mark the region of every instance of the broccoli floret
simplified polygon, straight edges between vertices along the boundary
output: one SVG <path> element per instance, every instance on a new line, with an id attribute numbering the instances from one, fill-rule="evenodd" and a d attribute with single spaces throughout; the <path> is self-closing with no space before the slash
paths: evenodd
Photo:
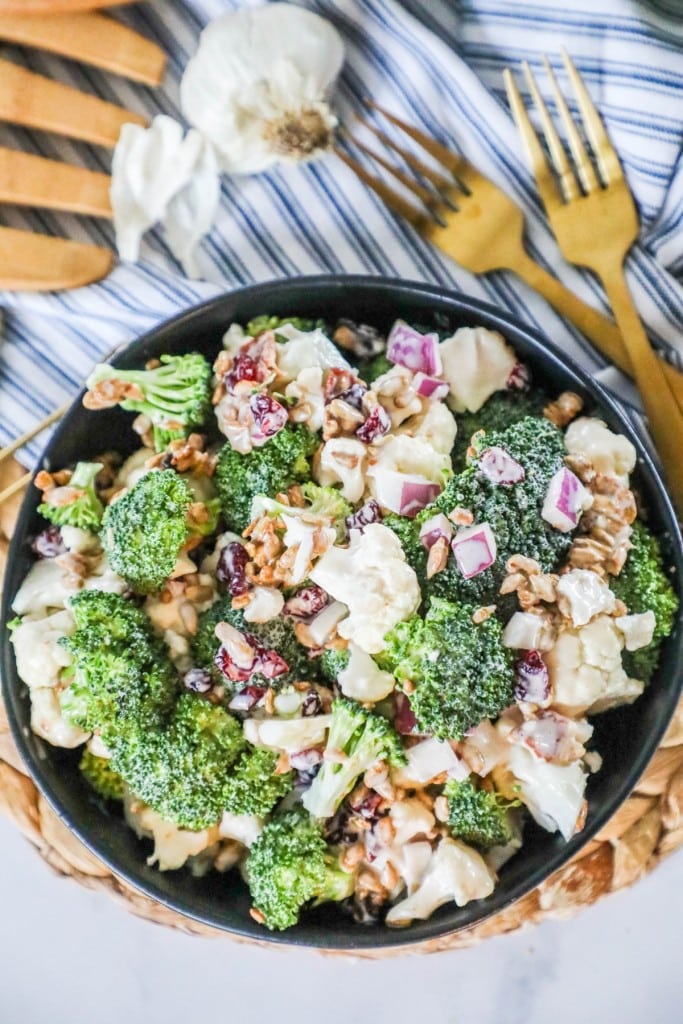
<path id="1" fill-rule="evenodd" d="M 257 495 L 275 496 L 293 484 L 311 480 L 310 459 L 319 444 L 318 437 L 302 425 L 289 423 L 263 446 L 248 454 L 239 454 L 227 443 L 220 451 L 214 478 L 222 504 L 224 517 L 229 528 L 241 533 L 250 524 L 252 503 Z"/>
<path id="2" fill-rule="evenodd" d="M 191 532 L 187 516 L 194 497 L 191 488 L 175 471 L 171 469 L 147 473 L 121 497 L 107 508 L 104 517 L 101 537 L 110 565 L 137 592 L 146 594 L 158 591 L 173 571 L 181 549 L 186 543 Z"/>
<path id="3" fill-rule="evenodd" d="M 221 506 L 220 499 L 214 498 L 202 503 L 202 514 L 200 518 L 196 519 L 191 516 L 188 519 L 188 534 L 187 541 L 190 542 L 194 540 L 198 542 L 216 533 L 221 513 Z"/>
<path id="4" fill-rule="evenodd" d="M 270 750 L 253 748 L 244 753 L 232 769 L 227 787 L 227 798 L 225 809 L 232 814 L 265 817 L 282 797 L 292 788 L 295 776 L 293 770 L 276 775 L 275 771 L 280 755 Z"/>
<path id="5" fill-rule="evenodd" d="M 635 651 L 624 651 L 623 658 L 625 669 L 630 676 L 646 683 L 650 681 L 658 663 L 662 641 L 671 633 L 678 606 L 678 599 L 669 579 L 664 571 L 660 542 L 641 521 L 634 521 L 631 539 L 631 548 L 620 575 L 611 579 L 610 586 L 616 596 L 624 602 L 631 613 L 640 613 L 650 610 L 655 614 L 655 627 L 651 643 L 645 647 Z"/>
<path id="6" fill-rule="evenodd" d="M 348 666 L 350 655 L 348 649 L 327 649 L 322 652 L 319 661 L 320 671 L 323 678 L 327 681 L 332 683 L 336 682 L 339 676 Z"/>
<path id="7" fill-rule="evenodd" d="M 115 382 L 129 385 L 126 398 L 119 402 L 112 401 L 108 404 L 120 404 L 124 410 L 145 414 L 152 422 L 155 449 L 163 452 L 171 441 L 183 438 L 203 425 L 211 408 L 210 401 L 211 369 L 205 358 L 196 352 L 178 356 L 164 355 L 160 357 L 160 366 L 147 370 L 122 370 L 102 363 L 96 366 L 87 381 L 87 387 L 96 391 L 103 382 Z M 102 408 L 102 395 L 98 394 L 96 408 Z M 106 389 L 98 389 L 103 392 L 107 401 Z"/>
<path id="8" fill-rule="evenodd" d="M 247 745 L 240 724 L 221 707 L 188 692 L 179 697 L 167 726 L 157 730 L 142 727 L 131 731 L 112 748 L 112 766 L 124 779 L 131 791 L 165 819 L 187 829 L 198 830 L 208 827 L 219 821 L 228 802 L 230 791 L 230 769 Z"/>
<path id="9" fill-rule="evenodd" d="M 88 783 L 98 795 L 107 800 L 118 801 L 123 800 L 125 787 L 124 781 L 117 773 L 112 770 L 109 759 L 95 755 L 85 748 L 79 764 L 79 769 Z"/>
<path id="10" fill-rule="evenodd" d="M 378 378 L 388 372 L 393 368 L 394 364 L 389 361 L 384 351 L 370 360 L 361 362 L 359 366 L 359 374 L 362 380 L 371 385 Z"/>
<path id="11" fill-rule="evenodd" d="M 265 926 L 272 930 L 282 930 L 296 924 L 302 907 L 313 901 L 317 903 L 344 899 L 353 892 L 354 874 L 341 871 L 338 859 L 324 841 L 320 824 L 311 819 L 302 807 L 296 807 L 268 823 L 251 848 L 246 863 L 246 877 L 255 908 L 263 915 Z"/>
<path id="12" fill-rule="evenodd" d="M 267 330 L 277 331 L 281 326 L 290 325 L 300 332 L 307 333 L 317 329 L 325 329 L 325 321 L 320 319 L 315 320 L 298 317 L 280 317 L 263 314 L 248 322 L 245 329 L 245 334 L 255 337 Z"/>
<path id="13" fill-rule="evenodd" d="M 76 492 L 73 500 L 66 504 L 56 505 L 46 502 L 39 504 L 38 511 L 42 516 L 58 526 L 68 526 L 98 532 L 104 511 L 104 507 L 97 494 L 95 483 L 97 475 L 103 467 L 102 463 L 78 462 L 68 483 L 68 488 Z"/>
<path id="14" fill-rule="evenodd" d="M 284 515 L 292 517 L 313 516 L 328 519 L 332 525 L 336 525 L 340 538 L 346 535 L 345 519 L 353 512 L 352 507 L 336 488 L 330 486 L 322 487 L 310 481 L 302 485 L 301 490 L 303 496 L 309 504 L 301 507 L 289 505 L 269 497 L 258 495 L 254 500 L 250 514 L 252 519 L 265 515 L 277 516 Z"/>
<path id="15" fill-rule="evenodd" d="M 454 837 L 461 839 L 466 843 L 485 849 L 506 845 L 513 839 L 514 831 L 510 816 L 510 809 L 519 803 L 504 800 L 497 792 L 475 787 L 469 780 L 459 782 L 453 779 L 447 782 L 443 790 L 448 802 L 448 825 Z"/>
<path id="16" fill-rule="evenodd" d="M 177 690 L 177 675 L 167 659 L 162 643 L 153 635 L 149 621 L 143 612 L 130 602 L 116 594 L 94 590 L 83 590 L 69 600 L 76 622 L 76 631 L 58 642 L 72 655 L 72 666 L 63 673 L 68 685 L 62 704 L 64 716 L 73 724 L 89 731 L 99 730 L 106 745 L 110 746 L 129 730 L 142 724 L 149 728 L 159 728 L 170 710 Z"/>
<path id="17" fill-rule="evenodd" d="M 537 386 L 527 392 L 516 389 L 500 391 L 493 394 L 479 410 L 473 413 L 467 412 L 456 415 L 458 430 L 455 444 L 451 454 L 455 473 L 459 472 L 466 467 L 466 452 L 475 433 L 484 430 L 487 434 L 501 432 L 525 417 L 539 417 L 548 400 L 546 395 Z"/>
<path id="18" fill-rule="evenodd" d="M 408 681 L 415 686 L 410 695 L 410 703 L 420 730 L 444 739 L 460 739 L 466 731 L 486 718 L 496 718 L 513 700 L 514 677 L 512 652 L 503 645 L 501 624 L 494 616 L 476 625 L 471 618 L 477 607 L 433 598 L 425 619 L 418 614 L 399 624 L 385 636 L 385 650 L 375 657 L 381 667 L 394 673 L 399 685 Z"/>
<path id="19" fill-rule="evenodd" d="M 314 818 L 327 818 L 332 816 L 343 799 L 352 788 L 357 778 L 378 761 L 385 760 L 394 765 L 404 764 L 406 759 L 399 736 L 385 718 L 348 699 L 339 697 L 332 703 L 332 718 L 328 734 L 327 749 L 341 754 L 344 760 L 324 760 L 310 788 L 303 795 L 303 804 Z"/>
<path id="20" fill-rule="evenodd" d="M 215 680 L 226 686 L 229 692 L 234 692 L 233 687 L 239 689 L 243 684 L 232 683 L 215 667 L 214 659 L 220 643 L 215 635 L 215 627 L 220 622 L 227 622 L 241 632 L 254 636 L 267 650 L 275 650 L 287 663 L 288 671 L 272 679 L 268 678 L 257 672 L 252 675 L 249 683 L 274 688 L 278 690 L 297 681 L 311 679 L 317 676 L 316 663 L 309 658 L 308 650 L 297 641 L 292 620 L 284 616 L 279 616 L 265 623 L 254 623 L 246 621 L 242 610 L 232 608 L 230 597 L 217 600 L 212 607 L 200 615 L 198 629 L 193 642 L 194 661 L 198 666 L 211 672 Z"/>

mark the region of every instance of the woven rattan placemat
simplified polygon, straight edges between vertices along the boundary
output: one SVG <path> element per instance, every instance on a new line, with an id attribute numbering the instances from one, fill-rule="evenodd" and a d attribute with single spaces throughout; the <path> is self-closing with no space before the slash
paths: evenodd
<path id="1" fill-rule="evenodd" d="M 683 699 L 667 734 L 634 792 L 604 829 L 573 861 L 550 878 L 547 882 L 508 909 L 471 929 L 396 951 L 354 952 L 353 956 L 384 957 L 393 952 L 432 952 L 475 945 L 487 937 L 519 929 L 523 925 L 570 915 L 607 894 L 629 885 L 654 868 L 662 858 L 683 844 Z M 154 922 L 196 934 L 226 937 L 224 933 L 198 924 L 163 907 L 130 888 L 88 852 L 53 813 L 28 776 L 13 743 L 4 709 L 0 702 L 0 811 L 4 812 L 56 873 L 69 877 L 88 888 L 100 890 L 121 901 L 130 912 Z M 0 507 L 0 580 L 3 573 L 8 544 L 20 502 L 19 496 Z M 0 465 L 0 490 L 22 474 L 23 467 L 11 462 Z"/>

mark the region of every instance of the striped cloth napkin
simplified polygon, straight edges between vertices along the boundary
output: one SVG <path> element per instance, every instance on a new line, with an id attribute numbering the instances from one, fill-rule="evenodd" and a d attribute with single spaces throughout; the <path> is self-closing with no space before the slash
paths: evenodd
<path id="1" fill-rule="evenodd" d="M 640 208 L 643 238 L 629 260 L 629 280 L 653 341 L 670 348 L 674 360 L 683 357 L 683 25 L 676 5 L 632 0 L 340 0 L 305 0 L 305 5 L 333 21 L 345 39 L 347 59 L 339 87 L 337 107 L 343 121 L 350 121 L 365 94 L 462 151 L 478 168 L 504 188 L 525 209 L 531 254 L 586 300 L 605 310 L 604 296 L 595 279 L 563 262 L 547 226 L 503 94 L 501 70 L 526 58 L 538 69 L 543 52 L 556 55 L 563 44 L 573 57 L 603 115 Z M 219 216 L 199 255 L 203 280 L 187 281 L 158 231 L 147 235 L 138 265 L 121 265 L 98 286 L 52 295 L 2 295 L 5 318 L 4 341 L 0 349 L 0 443 L 25 430 L 78 390 L 93 363 L 112 349 L 200 299 L 256 281 L 323 272 L 355 272 L 437 282 L 504 307 L 537 327 L 596 373 L 604 363 L 545 303 L 508 272 L 476 278 L 440 254 L 388 211 L 333 154 L 305 167 L 285 167 L 255 177 L 223 177 Z M 30 53 L 31 68 L 151 115 L 163 112 L 179 118 L 178 82 L 202 27 L 210 18 L 241 4 L 236 0 L 153 0 L 120 10 L 119 17 L 159 42 L 169 54 L 169 72 L 162 90 L 146 90 L 109 75 L 44 54 Z M 43 212 L 3 211 L 6 224 L 112 245 L 112 227 L 96 221 Z M 109 171 L 109 153 L 37 133 L 7 128 L 7 145 Z M 43 434 L 27 452 L 35 460 L 46 440 Z M 548 99 L 548 83 L 541 70 L 538 80 Z M 18 50 L 12 59 L 27 60 Z"/>

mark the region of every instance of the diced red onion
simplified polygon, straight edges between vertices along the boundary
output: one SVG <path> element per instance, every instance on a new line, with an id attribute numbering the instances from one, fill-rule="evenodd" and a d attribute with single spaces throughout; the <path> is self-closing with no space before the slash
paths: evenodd
<path id="1" fill-rule="evenodd" d="M 409 698 L 405 693 L 399 692 L 394 692 L 394 702 L 396 710 L 394 721 L 394 725 L 397 731 L 403 735 L 407 735 L 416 732 L 417 724 L 416 719 L 410 704 Z"/>
<path id="2" fill-rule="evenodd" d="M 450 543 L 459 569 L 464 578 L 468 579 L 479 574 L 492 566 L 496 559 L 497 549 L 495 537 L 488 523 L 484 523 L 471 526 L 459 531 Z"/>
<path id="3" fill-rule="evenodd" d="M 382 521 L 382 513 L 379 505 L 376 500 L 371 498 L 359 509 L 354 513 L 346 517 L 345 523 L 348 530 L 357 529 L 362 533 L 365 526 Z"/>
<path id="4" fill-rule="evenodd" d="M 322 610 L 328 602 L 329 596 L 322 588 L 314 583 L 300 589 L 286 601 L 283 610 L 284 614 L 297 618 L 307 618 L 316 614 Z"/>
<path id="5" fill-rule="evenodd" d="M 515 668 L 516 674 L 515 699 L 520 701 L 542 705 L 548 700 L 550 690 L 549 671 L 540 653 L 536 650 L 528 650 L 517 662 Z"/>
<path id="6" fill-rule="evenodd" d="M 402 365 L 415 372 L 419 371 L 428 375 L 437 375 L 441 373 L 442 365 L 439 347 L 438 334 L 434 333 L 423 335 L 402 321 L 397 320 L 392 327 L 387 340 L 387 358 L 392 363 Z"/>
<path id="7" fill-rule="evenodd" d="M 581 513 L 590 501 L 590 495 L 576 475 L 566 467 L 562 467 L 552 478 L 548 487 L 541 513 L 542 518 L 560 532 L 570 532 L 577 526 Z"/>
<path id="8" fill-rule="evenodd" d="M 378 466 L 374 472 L 375 490 L 377 500 L 381 506 L 402 515 L 413 517 L 423 508 L 432 502 L 440 494 L 441 486 L 428 480 L 424 477 L 414 474 L 404 474 Z"/>
<path id="9" fill-rule="evenodd" d="M 437 377 L 427 375 L 421 372 L 415 374 L 413 382 L 413 386 L 417 394 L 422 397 L 438 401 L 444 400 L 447 396 L 449 392 L 449 384 Z"/>
<path id="10" fill-rule="evenodd" d="M 283 405 L 264 392 L 259 392 L 250 397 L 250 409 L 254 419 L 255 427 L 251 434 L 252 445 L 260 446 L 280 431 L 286 424 L 288 420 L 288 411 Z"/>
<path id="11" fill-rule="evenodd" d="M 529 368 L 521 362 L 517 362 L 513 367 L 508 377 L 506 384 L 507 389 L 525 391 L 529 389 L 531 382 L 531 374 Z"/>
<path id="12" fill-rule="evenodd" d="M 479 457 L 478 466 L 481 473 L 493 483 L 508 486 L 521 482 L 525 477 L 525 468 L 503 448 L 498 446 L 493 446 L 484 450 Z"/>
<path id="13" fill-rule="evenodd" d="M 391 427 L 391 419 L 388 412 L 379 404 L 374 407 L 364 423 L 359 426 L 356 431 L 356 436 L 363 442 L 367 444 L 371 444 L 388 433 Z"/>
<path id="14" fill-rule="evenodd" d="M 443 536 L 449 543 L 453 533 L 453 524 L 443 513 L 439 513 L 426 521 L 422 526 L 419 534 L 422 545 L 428 550 Z"/>
<path id="15" fill-rule="evenodd" d="M 316 748 L 309 748 L 289 754 L 289 762 L 292 769 L 304 773 L 322 762 L 323 756 L 321 751 Z"/>
<path id="16" fill-rule="evenodd" d="M 238 693 L 234 695 L 230 701 L 228 706 L 230 710 L 242 712 L 248 712 L 262 699 L 266 692 L 265 688 L 254 686 L 246 686 Z"/>

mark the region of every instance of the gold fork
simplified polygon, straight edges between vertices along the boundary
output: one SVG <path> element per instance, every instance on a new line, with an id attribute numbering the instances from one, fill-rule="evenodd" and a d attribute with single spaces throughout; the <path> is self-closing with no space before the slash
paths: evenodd
<path id="1" fill-rule="evenodd" d="M 623 265 L 627 254 L 639 234 L 637 211 L 616 153 L 580 76 L 567 54 L 562 53 L 595 163 L 591 159 L 547 59 L 545 64 L 572 155 L 569 159 L 528 65 L 523 68 L 538 112 L 552 163 L 547 160 L 510 71 L 504 74 L 511 107 L 528 152 L 541 196 L 560 248 L 569 261 L 593 270 L 602 281 L 622 334 L 635 381 L 640 391 L 652 435 L 662 460 L 673 498 L 679 513 L 683 513 L 683 415 L 679 393 L 670 387 L 670 378 L 652 349 L 625 280 Z"/>
<path id="2" fill-rule="evenodd" d="M 396 143 L 372 124 L 361 119 L 366 128 L 389 149 L 399 154 L 414 173 L 429 184 L 421 184 L 417 177 L 407 174 L 386 158 L 354 138 L 354 144 L 393 175 L 419 202 L 419 207 L 371 173 L 344 150 L 337 148 L 338 157 L 395 212 L 410 222 L 419 233 L 431 241 L 462 266 L 476 274 L 503 269 L 512 270 L 542 296 L 564 317 L 573 322 L 587 338 L 624 372 L 633 375 L 630 361 L 617 326 L 599 312 L 584 302 L 531 258 L 523 245 L 524 219 L 522 211 L 509 197 L 460 155 L 371 101 L 366 99 L 366 105 L 377 111 L 421 146 L 444 169 L 439 172 Z M 662 362 L 663 370 L 683 407 L 683 374 L 669 364 Z"/>

